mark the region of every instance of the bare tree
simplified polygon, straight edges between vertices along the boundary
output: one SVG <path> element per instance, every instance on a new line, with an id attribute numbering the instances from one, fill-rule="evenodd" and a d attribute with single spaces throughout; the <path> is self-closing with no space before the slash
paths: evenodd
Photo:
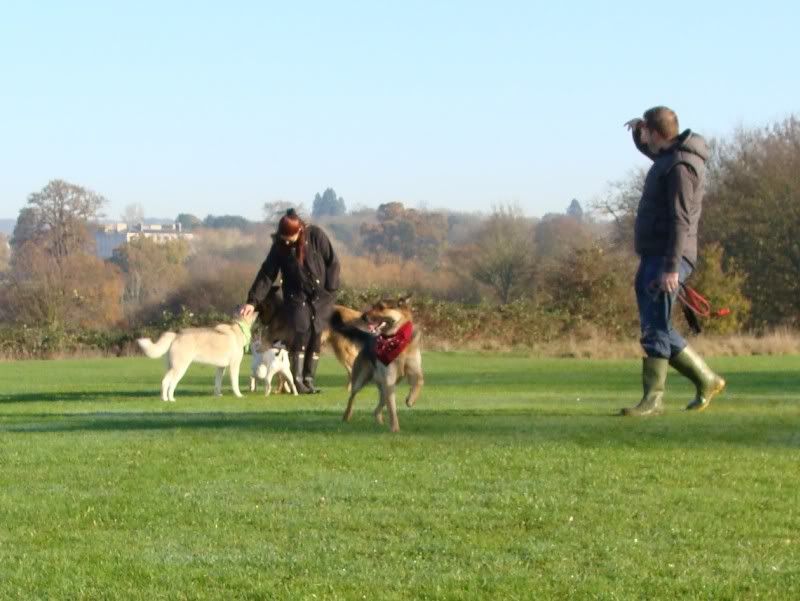
<path id="1" fill-rule="evenodd" d="M 291 208 L 294 208 L 297 213 L 302 217 L 307 214 L 306 206 L 302 203 L 294 203 L 282 200 L 277 200 L 264 203 L 262 208 L 265 223 L 270 224 L 277 224 L 281 217 L 286 214 L 286 211 Z"/>
<path id="2" fill-rule="evenodd" d="M 517 206 L 498 206 L 478 233 L 469 264 L 470 273 L 474 280 L 488 286 L 494 291 L 501 303 L 506 304 L 519 297 L 530 290 L 535 272 L 535 254 L 533 242 L 533 230 L 531 221 L 525 218 Z"/>
<path id="3" fill-rule="evenodd" d="M 633 237 L 633 230 L 636 212 L 643 188 L 646 173 L 643 168 L 631 170 L 625 178 L 610 183 L 604 195 L 592 202 L 591 208 L 601 215 L 612 218 L 615 226 L 612 242 L 618 245 L 632 245 Z"/>
<path id="4" fill-rule="evenodd" d="M 41 191 L 31 194 L 28 199 L 28 203 L 35 212 L 35 230 L 38 237 L 45 240 L 49 251 L 59 261 L 73 252 L 86 249 L 91 240 L 87 228 L 88 222 L 97 219 L 99 210 L 106 201 L 104 197 L 90 190 L 61 180 L 52 180 Z"/>

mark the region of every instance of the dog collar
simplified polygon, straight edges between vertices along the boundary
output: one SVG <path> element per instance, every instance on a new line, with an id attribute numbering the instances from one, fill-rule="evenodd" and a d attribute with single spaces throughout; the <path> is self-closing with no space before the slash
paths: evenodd
<path id="1" fill-rule="evenodd" d="M 249 346 L 252 338 L 251 326 L 242 320 L 238 320 L 234 323 L 236 323 L 240 329 L 244 337 L 244 343 L 243 345 L 246 350 Z"/>

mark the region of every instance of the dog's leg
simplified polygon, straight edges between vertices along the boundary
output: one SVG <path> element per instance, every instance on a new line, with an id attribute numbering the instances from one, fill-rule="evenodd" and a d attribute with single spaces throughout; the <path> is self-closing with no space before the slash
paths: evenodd
<path id="1" fill-rule="evenodd" d="M 173 371 L 169 367 L 163 378 L 161 384 L 161 397 L 162 401 L 169 401 L 169 387 L 171 383 Z"/>
<path id="2" fill-rule="evenodd" d="M 224 372 L 224 368 L 218 367 L 215 374 L 214 396 L 222 396 L 222 379 Z"/>
<path id="3" fill-rule="evenodd" d="M 281 375 L 279 371 L 276 371 L 272 364 L 267 369 L 267 376 L 264 380 L 264 385 L 268 391 L 263 394 L 268 397 L 273 391 L 272 383 L 276 376 L 278 376 L 277 386 L 275 386 L 274 390 L 276 393 L 280 393 L 282 384 L 281 379 Z"/>
<path id="4" fill-rule="evenodd" d="M 174 393 L 177 385 L 185 374 L 191 362 L 191 358 L 181 365 L 176 365 L 172 367 L 168 375 L 171 373 L 171 379 L 168 388 L 168 401 L 175 402 Z"/>
<path id="5" fill-rule="evenodd" d="M 373 412 L 374 418 L 378 425 L 383 425 L 384 423 L 383 409 L 385 405 L 386 401 L 385 396 L 385 390 L 383 384 L 378 384 L 379 395 L 379 399 L 376 407 Z"/>
<path id="6" fill-rule="evenodd" d="M 398 432 L 400 428 L 399 425 L 399 421 L 397 412 L 395 386 L 394 383 L 386 386 L 385 396 L 388 407 L 390 419 L 390 428 L 392 432 Z"/>
<path id="7" fill-rule="evenodd" d="M 410 385 L 410 389 L 405 401 L 406 405 L 409 407 L 413 407 L 420 393 L 424 383 L 424 378 L 421 363 L 421 355 L 410 360 L 406 364 L 406 371 L 408 380 Z"/>
<path id="8" fill-rule="evenodd" d="M 348 392 L 352 391 L 353 385 L 353 370 L 352 366 L 347 366 L 349 365 L 345 364 L 345 368 L 347 373 L 347 388 Z"/>
<path id="9" fill-rule="evenodd" d="M 267 375 L 265 379 L 265 397 L 270 395 L 272 391 L 272 382 L 274 374 L 268 371 Z"/>
<path id="10" fill-rule="evenodd" d="M 397 415 L 395 388 L 398 376 L 398 371 L 395 363 L 379 370 L 377 377 L 380 383 L 380 400 L 375 412 L 376 421 L 381 424 L 383 423 L 383 407 L 387 405 L 389 413 L 391 431 L 395 432 L 399 431 L 399 423 Z"/>
<path id="11" fill-rule="evenodd" d="M 239 374 L 240 364 L 242 357 L 241 355 L 233 358 L 229 365 L 230 375 L 231 384 L 233 392 L 236 397 L 241 398 L 242 396 L 239 387 Z"/>
<path id="12" fill-rule="evenodd" d="M 343 421 L 348 422 L 352 416 L 354 404 L 354 399 L 356 395 L 371 378 L 372 374 L 372 369 L 367 361 L 357 361 L 353 367 L 352 373 L 354 374 L 351 382 L 350 393 L 347 406 L 343 417 Z"/>
<path id="13" fill-rule="evenodd" d="M 290 393 L 295 396 L 298 396 L 298 392 L 295 385 L 293 376 L 292 378 L 289 371 L 288 373 L 283 373 L 279 375 L 283 380 L 283 386 L 285 391 Z"/>

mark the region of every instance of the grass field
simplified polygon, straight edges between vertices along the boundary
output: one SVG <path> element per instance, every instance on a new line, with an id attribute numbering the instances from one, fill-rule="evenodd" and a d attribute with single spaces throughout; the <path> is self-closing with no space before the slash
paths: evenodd
<path id="1" fill-rule="evenodd" d="M 426 387 L 416 408 L 400 410 L 401 433 L 394 435 L 373 423 L 374 389 L 363 390 L 352 424 L 340 423 L 345 397 L 341 368 L 326 356 L 320 371 L 321 396 L 263 398 L 261 393 L 213 398 L 211 368 L 192 367 L 169 405 L 158 400 L 161 361 L 125 359 L 0 363 L 0 599 L 800 599 L 800 357 L 753 357 L 711 361 L 728 379 L 730 389 L 703 414 L 682 413 L 691 388 L 676 375 L 670 377 L 667 415 L 644 421 L 611 416 L 622 406 L 637 403 L 639 374 L 636 362 L 546 360 L 507 355 L 427 353 Z"/>

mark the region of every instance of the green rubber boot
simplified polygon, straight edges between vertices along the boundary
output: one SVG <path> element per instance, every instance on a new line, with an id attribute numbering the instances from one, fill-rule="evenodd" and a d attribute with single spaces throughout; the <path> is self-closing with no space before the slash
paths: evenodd
<path id="1" fill-rule="evenodd" d="M 712 398 L 724 390 L 726 384 L 725 380 L 714 372 L 710 368 L 698 354 L 692 348 L 687 347 L 669 360 L 669 364 L 695 384 L 696 390 L 696 397 L 687 405 L 686 410 L 695 411 L 701 411 L 707 408 Z"/>
<path id="2" fill-rule="evenodd" d="M 621 415 L 628 416 L 646 416 L 657 415 L 663 412 L 663 404 L 662 400 L 665 388 L 666 379 L 669 363 L 667 359 L 654 357 L 645 357 L 642 361 L 643 390 L 644 394 L 639 404 L 634 407 L 621 409 Z"/>

